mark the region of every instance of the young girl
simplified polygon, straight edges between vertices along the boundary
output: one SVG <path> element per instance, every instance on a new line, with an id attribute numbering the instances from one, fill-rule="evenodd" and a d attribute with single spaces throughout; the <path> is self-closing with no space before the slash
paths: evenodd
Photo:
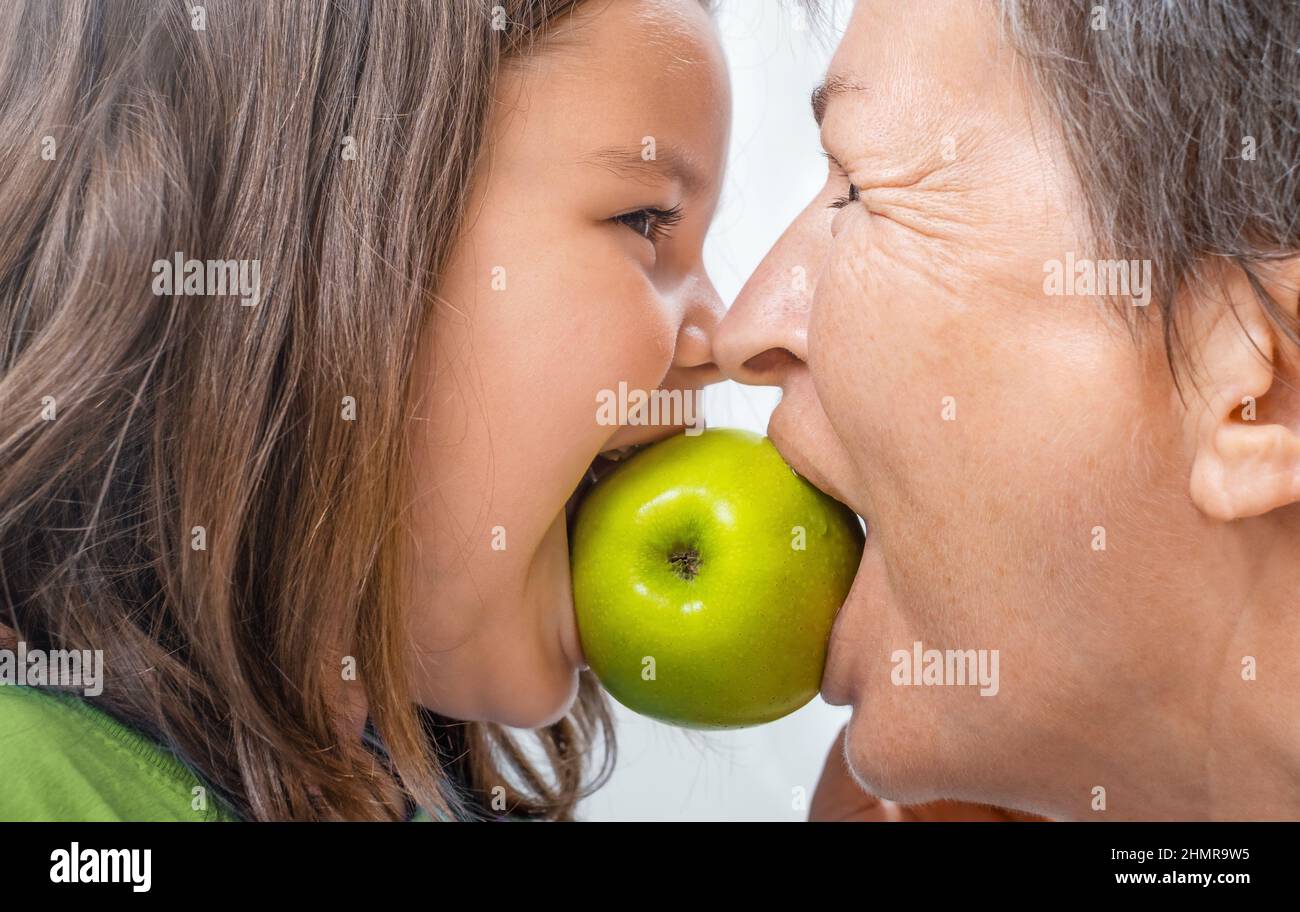
<path id="1" fill-rule="evenodd" d="M 125 3 L 106 0 L 12 0 L 0 6 L 0 119 L 6 137 L 0 195 L 0 648 L 10 657 L 84 649 L 103 657 L 102 692 L 61 680 L 0 688 L 0 819 L 375 819 L 569 816 L 611 763 L 610 716 L 580 653 L 568 576 L 566 508 L 592 467 L 673 429 L 600 425 L 595 410 L 601 389 L 693 389 L 714 379 L 709 340 L 722 308 L 702 266 L 702 243 L 718 197 L 728 131 L 729 90 L 716 33 L 701 0 L 543 0 Z"/>

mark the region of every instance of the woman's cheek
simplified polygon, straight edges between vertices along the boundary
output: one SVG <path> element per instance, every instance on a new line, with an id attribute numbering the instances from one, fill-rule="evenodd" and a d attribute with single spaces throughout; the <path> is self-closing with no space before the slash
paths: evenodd
<path id="1" fill-rule="evenodd" d="M 867 224 L 868 215 L 838 236 L 817 289 L 809 323 L 809 359 L 827 415 L 847 442 L 852 441 L 858 451 L 878 454 L 887 440 L 899 441 L 930 417 L 939 418 L 943 395 L 953 392 L 944 386 L 951 378 L 951 352 L 942 351 L 935 337 L 943 332 L 945 292 L 916 271 L 917 250 L 895 234 L 903 229 Z"/>
<path id="2" fill-rule="evenodd" d="M 869 249 L 854 237 L 841 235 L 833 248 L 816 291 L 809 321 L 809 351 L 815 367 L 833 372 L 874 372 L 882 322 L 890 305 L 883 291 L 884 270 L 875 263 Z M 856 355 L 849 349 L 850 339 Z"/>

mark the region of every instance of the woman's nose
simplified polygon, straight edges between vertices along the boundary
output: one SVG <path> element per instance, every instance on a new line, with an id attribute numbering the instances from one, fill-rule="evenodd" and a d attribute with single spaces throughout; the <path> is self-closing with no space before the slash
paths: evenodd
<path id="1" fill-rule="evenodd" d="M 799 219 L 791 226 L 759 266 L 742 290 L 715 334 L 713 346 L 715 360 L 728 378 L 751 385 L 780 385 L 788 371 L 806 361 L 807 325 L 815 277 L 821 266 L 821 253 L 812 242 L 809 220 Z"/>

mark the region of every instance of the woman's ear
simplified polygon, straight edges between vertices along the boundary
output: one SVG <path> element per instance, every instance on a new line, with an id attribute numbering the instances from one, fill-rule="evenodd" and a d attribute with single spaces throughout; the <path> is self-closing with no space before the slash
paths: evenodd
<path id="1" fill-rule="evenodd" d="M 1212 518 L 1227 521 L 1259 515 L 1300 501 L 1300 365 L 1300 352 L 1268 315 L 1245 273 L 1234 267 L 1231 276 L 1214 285 L 1227 293 L 1229 301 L 1206 302 L 1195 334 L 1202 373 L 1199 385 L 1201 396 L 1192 395 L 1185 431 L 1194 452 L 1189 494 L 1198 508 Z M 1300 256 L 1270 264 L 1258 273 L 1263 286 L 1277 304 L 1284 318 L 1295 322 L 1300 303 Z"/>

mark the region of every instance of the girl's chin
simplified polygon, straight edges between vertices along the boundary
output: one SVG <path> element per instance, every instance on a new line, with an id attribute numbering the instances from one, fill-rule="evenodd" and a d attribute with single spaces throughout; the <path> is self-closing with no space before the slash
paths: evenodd
<path id="1" fill-rule="evenodd" d="M 463 722 L 494 724 L 520 729 L 542 728 L 560 721 L 572 710 L 578 695 L 579 674 L 576 669 L 570 670 L 566 677 L 561 674 L 549 674 L 544 682 L 539 683 L 537 674 L 523 683 L 507 668 L 498 680 L 489 683 L 491 690 L 485 694 L 482 690 L 462 702 L 445 696 L 433 699 L 422 698 L 418 701 L 427 709 L 447 718 Z"/>
<path id="2" fill-rule="evenodd" d="M 548 726 L 558 722 L 571 712 L 577 699 L 579 687 L 579 680 L 578 673 L 575 669 L 571 677 L 570 685 L 567 695 L 557 705 L 551 713 L 541 716 L 539 720 L 528 726 L 523 727 L 539 728 Z"/>
<path id="3" fill-rule="evenodd" d="M 502 706 L 482 721 L 519 729 L 534 729 L 547 727 L 561 721 L 572 709 L 577 699 L 579 684 L 578 672 L 574 670 L 570 675 L 567 688 L 560 686 L 545 693 L 534 691 L 530 694 L 527 704 Z M 515 695 L 529 692 L 525 689 L 516 691 Z"/>

